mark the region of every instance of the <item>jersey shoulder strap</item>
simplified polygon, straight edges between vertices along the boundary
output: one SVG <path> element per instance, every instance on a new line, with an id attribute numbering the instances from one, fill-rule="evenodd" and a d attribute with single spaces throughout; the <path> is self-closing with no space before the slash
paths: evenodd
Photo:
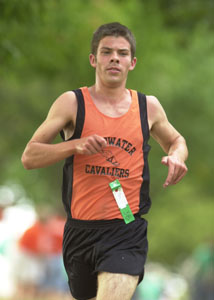
<path id="1" fill-rule="evenodd" d="M 138 93 L 138 100 L 140 111 L 141 126 L 144 140 L 144 144 L 147 144 L 148 141 L 150 136 L 149 129 L 148 119 L 147 108 L 147 100 L 146 95 L 139 92 Z"/>
<path id="2" fill-rule="evenodd" d="M 81 90 L 82 89 L 77 89 L 72 91 L 76 94 L 76 96 L 78 105 L 77 111 L 76 122 L 74 133 L 72 137 L 67 140 L 77 139 L 81 137 L 81 135 L 83 128 L 85 117 L 85 104 L 83 94 Z M 59 132 L 63 140 L 65 140 L 65 136 L 63 130 Z"/>

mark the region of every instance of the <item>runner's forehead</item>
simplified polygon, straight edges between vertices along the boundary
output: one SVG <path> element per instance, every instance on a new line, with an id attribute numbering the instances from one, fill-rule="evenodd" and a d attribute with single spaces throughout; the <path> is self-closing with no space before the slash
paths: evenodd
<path id="1" fill-rule="evenodd" d="M 98 48 L 100 50 L 104 49 L 108 49 L 112 50 L 113 49 L 126 51 L 130 51 L 131 49 L 131 47 L 129 43 L 125 38 L 121 37 L 107 36 L 109 37 L 104 37 L 100 42 Z"/>

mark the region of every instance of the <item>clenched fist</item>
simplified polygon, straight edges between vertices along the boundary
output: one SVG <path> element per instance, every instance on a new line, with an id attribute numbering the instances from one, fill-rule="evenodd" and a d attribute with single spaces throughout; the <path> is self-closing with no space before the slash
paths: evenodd
<path id="1" fill-rule="evenodd" d="M 105 147 L 107 146 L 107 144 L 106 140 L 102 137 L 98 135 L 95 134 L 93 135 L 76 140 L 75 151 L 76 154 L 80 154 L 89 155 L 95 154 L 99 152 Z"/>

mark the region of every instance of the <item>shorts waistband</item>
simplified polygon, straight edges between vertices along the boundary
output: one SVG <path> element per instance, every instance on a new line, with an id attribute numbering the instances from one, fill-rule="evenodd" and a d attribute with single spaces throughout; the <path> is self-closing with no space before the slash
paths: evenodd
<path id="1" fill-rule="evenodd" d="M 77 228 L 99 228 L 111 226 L 116 225 L 121 225 L 125 224 L 124 220 L 123 219 L 119 219 L 101 220 L 86 220 L 74 219 L 70 217 L 68 217 L 66 223 L 71 226 Z M 135 220 L 141 218 L 140 214 L 138 213 L 136 214 L 134 214 Z"/>

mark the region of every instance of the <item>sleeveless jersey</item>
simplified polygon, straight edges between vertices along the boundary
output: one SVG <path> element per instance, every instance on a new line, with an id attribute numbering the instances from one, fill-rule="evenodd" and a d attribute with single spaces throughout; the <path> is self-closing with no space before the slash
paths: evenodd
<path id="1" fill-rule="evenodd" d="M 111 117 L 107 116 L 98 110 L 91 97 L 87 86 L 74 91 L 78 102 L 78 106 L 75 131 L 73 135 L 69 140 L 85 137 L 95 134 L 104 137 L 107 142 L 107 146 L 99 153 L 92 155 L 84 155 L 76 154 L 66 159 L 63 170 L 63 180 L 62 193 L 63 201 L 68 217 L 81 220 L 101 220 L 122 219 L 122 216 L 109 186 L 110 182 L 119 179 L 128 202 L 133 214 L 139 213 L 140 215 L 147 213 L 151 205 L 149 194 L 149 180 L 148 153 L 151 147 L 147 144 L 149 137 L 149 129 L 147 115 L 146 95 L 130 90 L 132 100 L 128 111 L 123 115 L 119 117 Z"/>

